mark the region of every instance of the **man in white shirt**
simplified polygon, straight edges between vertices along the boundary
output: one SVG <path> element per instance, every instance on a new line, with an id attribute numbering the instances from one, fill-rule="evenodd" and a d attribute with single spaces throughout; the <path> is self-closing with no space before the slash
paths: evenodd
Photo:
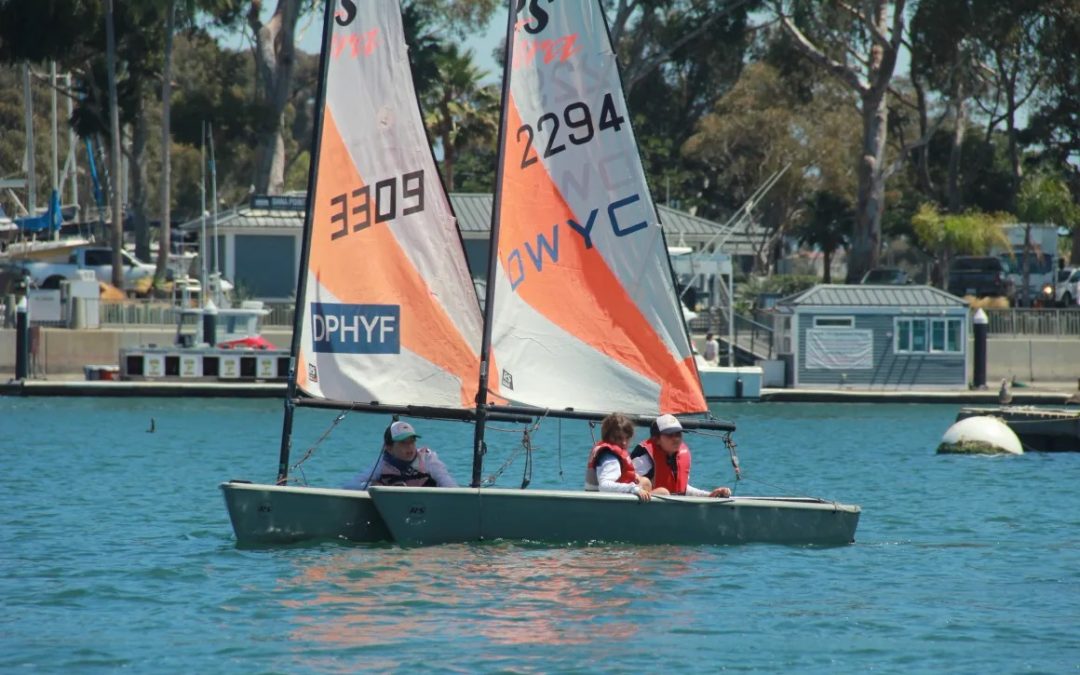
<path id="1" fill-rule="evenodd" d="M 346 489 L 364 490 L 371 485 L 388 485 L 422 487 L 457 487 L 458 485 L 450 475 L 446 466 L 437 456 L 435 452 L 427 447 L 417 448 L 417 439 L 421 437 L 415 431 L 411 424 L 401 421 L 395 421 L 385 430 L 383 448 L 379 457 L 371 468 L 357 475 L 342 487 Z"/>

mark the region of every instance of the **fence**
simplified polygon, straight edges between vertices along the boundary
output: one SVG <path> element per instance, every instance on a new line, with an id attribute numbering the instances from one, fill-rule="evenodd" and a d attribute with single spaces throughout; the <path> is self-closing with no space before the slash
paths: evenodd
<path id="1" fill-rule="evenodd" d="M 1073 309 L 1044 309 L 1015 308 L 1011 309 L 985 309 L 988 319 L 989 335 L 1017 336 L 1080 337 L 1080 311 Z"/>
<path id="2" fill-rule="evenodd" d="M 102 326 L 176 326 L 179 316 L 179 312 L 184 308 L 160 302 L 139 300 L 131 300 L 120 302 L 100 302 L 100 321 Z M 294 308 L 292 303 L 267 303 L 263 306 L 271 312 L 261 320 L 264 327 L 289 327 L 293 325 Z"/>

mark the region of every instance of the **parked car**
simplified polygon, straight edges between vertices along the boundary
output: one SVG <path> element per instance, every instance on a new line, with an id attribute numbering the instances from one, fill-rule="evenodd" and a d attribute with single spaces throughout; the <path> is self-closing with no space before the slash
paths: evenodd
<path id="1" fill-rule="evenodd" d="M 1055 288 L 1055 300 L 1058 305 L 1064 307 L 1075 307 L 1080 297 L 1080 268 L 1067 267 L 1058 271 L 1057 281 Z"/>
<path id="2" fill-rule="evenodd" d="M 78 270 L 92 270 L 99 281 L 110 282 L 112 273 L 112 251 L 109 247 L 95 246 L 85 246 L 74 249 L 65 260 L 52 262 L 42 261 L 27 262 L 24 266 L 39 288 L 58 289 L 62 281 L 76 278 Z M 122 251 L 124 291 L 135 291 L 140 282 L 146 283 L 153 278 L 155 266 L 137 259 L 126 251 Z"/>
<path id="3" fill-rule="evenodd" d="M 994 256 L 960 256 L 953 259 L 949 266 L 947 288 L 949 293 L 959 296 L 971 296 L 980 297 L 993 296 L 1006 297 L 1012 300 L 1014 296 L 1014 286 L 1007 276 L 1007 271 L 999 258 Z"/>
<path id="4" fill-rule="evenodd" d="M 911 283 L 908 273 L 899 268 L 879 267 L 870 270 L 865 274 L 860 283 L 864 285 L 905 285 Z"/>

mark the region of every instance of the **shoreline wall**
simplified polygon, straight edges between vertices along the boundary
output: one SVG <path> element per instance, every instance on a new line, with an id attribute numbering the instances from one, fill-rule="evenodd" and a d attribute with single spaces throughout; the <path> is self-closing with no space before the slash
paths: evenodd
<path id="1" fill-rule="evenodd" d="M 42 328 L 38 359 L 38 376 L 82 376 L 85 365 L 117 365 L 119 358 L 119 348 L 152 345 L 167 346 L 173 344 L 176 331 L 174 327 L 162 326 L 124 329 L 84 329 Z M 1080 336 L 1046 337 L 991 337 L 988 342 L 988 385 L 992 385 L 1004 378 L 1027 382 L 1075 383 L 1080 377 Z M 0 380 L 5 381 L 13 377 L 15 368 L 15 329 L 0 329 Z M 289 349 L 292 329 L 272 327 L 263 330 L 263 336 L 279 348 Z"/>

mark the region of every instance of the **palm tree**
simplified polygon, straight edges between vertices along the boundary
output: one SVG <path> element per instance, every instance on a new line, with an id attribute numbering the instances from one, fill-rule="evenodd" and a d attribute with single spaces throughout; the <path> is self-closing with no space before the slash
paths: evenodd
<path id="1" fill-rule="evenodd" d="M 481 80 L 488 74 L 474 65 L 472 50 L 460 51 L 456 45 L 448 45 L 436 58 L 439 76 L 426 93 L 425 108 L 427 112 L 425 122 L 432 135 L 438 139 L 443 151 L 443 179 L 449 192 L 454 189 L 454 167 L 458 153 L 472 145 L 492 142 L 497 132 L 499 109 L 499 95 L 495 85 L 482 85 Z"/>
<path id="2" fill-rule="evenodd" d="M 957 214 L 948 213 L 942 214 L 933 204 L 923 204 L 912 218 L 912 225 L 923 249 L 937 256 L 941 272 L 940 278 L 941 286 L 945 287 L 949 263 L 952 256 L 965 254 L 986 255 L 993 247 L 1008 250 L 1010 246 L 1007 235 L 1001 226 L 1012 219 L 1012 215 L 1001 213 L 988 213 L 973 211 Z"/>

